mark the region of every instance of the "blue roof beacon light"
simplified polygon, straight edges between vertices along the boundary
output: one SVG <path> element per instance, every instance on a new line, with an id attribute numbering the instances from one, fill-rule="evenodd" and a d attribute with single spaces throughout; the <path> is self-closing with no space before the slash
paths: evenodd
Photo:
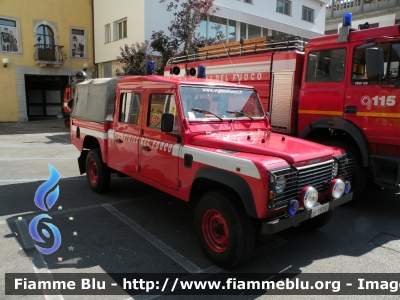
<path id="1" fill-rule="evenodd" d="M 291 216 L 295 215 L 299 208 L 299 202 L 296 200 L 294 199 L 290 201 L 287 208 L 287 213 Z"/>
<path id="2" fill-rule="evenodd" d="M 146 63 L 146 70 L 145 74 L 148 75 L 154 75 L 154 61 L 148 60 Z"/>
<path id="3" fill-rule="evenodd" d="M 342 26 L 344 27 L 349 26 L 347 27 L 351 27 L 352 23 L 352 13 L 345 13 L 343 16 L 343 22 Z"/>
<path id="4" fill-rule="evenodd" d="M 198 66 L 198 73 L 197 71 L 198 75 L 197 78 L 206 78 L 206 70 L 205 66 Z"/>

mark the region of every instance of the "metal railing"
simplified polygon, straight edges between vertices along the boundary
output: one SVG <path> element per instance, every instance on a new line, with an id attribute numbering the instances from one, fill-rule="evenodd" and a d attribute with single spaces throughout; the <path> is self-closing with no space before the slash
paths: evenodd
<path id="1" fill-rule="evenodd" d="M 34 45 L 35 49 L 34 56 L 35 61 L 42 62 L 49 62 L 60 63 L 64 62 L 67 58 L 67 55 L 64 53 L 63 48 L 65 46 L 57 45 L 49 45 L 38 44 Z"/>
<path id="2" fill-rule="evenodd" d="M 305 42 L 298 39 L 291 40 L 277 41 L 275 42 L 271 41 L 267 43 L 259 43 L 253 44 L 241 45 L 234 47 L 226 46 L 223 44 L 219 44 L 220 48 L 207 51 L 202 51 L 201 48 L 195 53 L 174 57 L 168 61 L 167 65 L 175 64 L 185 62 L 189 62 L 198 61 L 216 58 L 220 58 L 237 55 L 253 54 L 258 53 L 272 51 L 283 51 L 294 50 L 303 51 L 306 44 Z"/>
<path id="3" fill-rule="evenodd" d="M 362 13 L 370 12 L 398 7 L 400 4 L 400 0 L 336 0 L 328 4 L 326 8 L 326 20 L 334 18 L 340 18 L 345 13 L 361 14 Z"/>

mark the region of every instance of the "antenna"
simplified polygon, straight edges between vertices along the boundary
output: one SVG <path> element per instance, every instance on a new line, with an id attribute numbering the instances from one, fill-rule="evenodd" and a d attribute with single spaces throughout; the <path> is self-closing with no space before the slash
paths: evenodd
<path id="1" fill-rule="evenodd" d="M 225 52 L 226 52 L 229 59 L 232 67 L 238 79 L 238 83 L 240 86 L 240 78 L 233 64 L 228 50 L 227 52 L 227 49 L 226 49 L 224 41 L 220 38 L 220 33 L 218 30 L 217 33 L 218 39 L 222 42 Z"/>

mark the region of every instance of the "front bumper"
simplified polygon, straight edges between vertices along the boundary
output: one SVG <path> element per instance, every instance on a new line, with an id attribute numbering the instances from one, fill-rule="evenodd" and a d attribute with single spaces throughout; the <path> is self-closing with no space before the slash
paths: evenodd
<path id="1" fill-rule="evenodd" d="M 312 210 L 307 210 L 293 216 L 289 216 L 273 220 L 263 221 L 261 230 L 262 234 L 273 234 L 288 228 L 299 225 L 302 222 L 307 220 L 311 218 Z M 341 205 L 353 199 L 353 194 L 352 192 L 346 195 L 345 195 L 338 199 L 329 202 L 329 211 L 336 207 Z"/>

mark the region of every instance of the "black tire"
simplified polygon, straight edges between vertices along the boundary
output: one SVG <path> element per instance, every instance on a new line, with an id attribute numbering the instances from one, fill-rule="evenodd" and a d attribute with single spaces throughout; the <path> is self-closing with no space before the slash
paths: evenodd
<path id="1" fill-rule="evenodd" d="M 353 201 L 357 200 L 361 198 L 360 196 L 364 190 L 367 184 L 368 180 L 368 169 L 364 167 L 363 168 L 361 155 L 359 151 L 352 146 L 347 144 L 343 141 L 339 140 L 329 140 L 327 141 L 321 142 L 326 145 L 331 146 L 342 148 L 345 152 L 352 156 L 354 160 L 353 176 L 351 182 L 353 194 Z"/>
<path id="2" fill-rule="evenodd" d="M 107 165 L 103 163 L 101 156 L 101 151 L 98 149 L 93 149 L 88 152 L 86 159 L 86 174 L 87 180 L 89 185 L 92 190 L 98 193 L 102 193 L 108 190 L 110 184 L 111 178 L 111 174 L 110 170 Z"/>
<path id="3" fill-rule="evenodd" d="M 316 230 L 324 226 L 328 223 L 331 218 L 333 214 L 333 210 L 332 212 L 331 210 L 327 212 L 315 217 L 301 223 L 300 222 L 300 227 L 306 230 Z"/>
<path id="4" fill-rule="evenodd" d="M 254 248 L 255 240 L 255 233 L 253 221 L 246 213 L 245 209 L 239 198 L 235 194 L 222 191 L 213 191 L 207 193 L 202 196 L 196 208 L 195 215 L 195 226 L 199 242 L 202 249 L 210 260 L 221 267 L 229 269 L 247 260 L 251 257 Z"/>

